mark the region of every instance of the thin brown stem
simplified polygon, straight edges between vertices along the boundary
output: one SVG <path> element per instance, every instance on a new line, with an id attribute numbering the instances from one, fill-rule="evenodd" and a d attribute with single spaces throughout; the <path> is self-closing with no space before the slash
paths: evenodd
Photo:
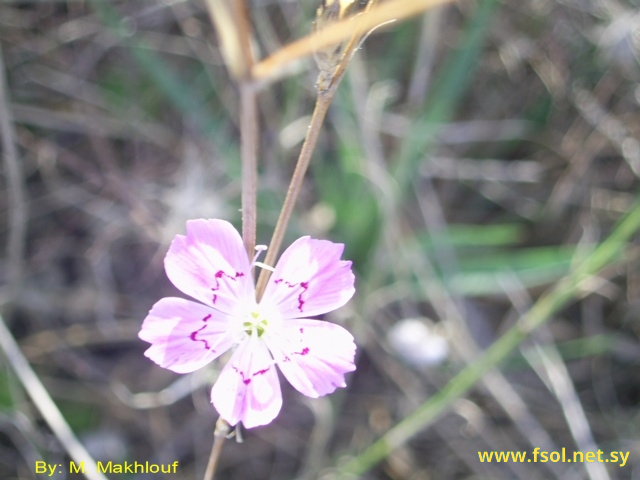
<path id="1" fill-rule="evenodd" d="M 282 243 L 287 226 L 289 222 L 308 167 L 325 117 L 332 100 L 335 89 L 330 92 L 318 95 L 308 132 L 304 142 L 287 192 L 283 206 L 271 239 L 264 263 L 270 266 L 274 265 Z M 259 302 L 266 286 L 270 273 L 268 269 L 262 269 L 256 287 L 256 294 Z"/>
<path id="2" fill-rule="evenodd" d="M 213 447 L 211 451 L 206 471 L 203 480 L 213 480 L 217 467 L 218 461 L 220 457 L 223 445 L 225 441 L 225 437 L 221 437 L 215 436 L 214 439 Z"/>
<path id="3" fill-rule="evenodd" d="M 256 89 L 251 77 L 251 71 L 254 61 L 251 50 L 251 25 L 245 0 L 207 0 L 206 3 L 213 22 L 217 29 L 221 45 L 221 49 L 229 71 L 239 84 L 240 96 L 240 118 L 242 185 L 241 207 L 242 211 L 242 234 L 243 242 L 249 256 L 253 255 L 256 239 L 257 207 L 257 161 L 258 139 L 258 110 Z M 231 430 L 230 426 L 221 416 L 217 421 L 214 436 L 214 441 L 203 480 L 213 480 L 224 443 Z"/>
<path id="4" fill-rule="evenodd" d="M 327 112 L 353 54 L 364 38 L 360 35 L 353 35 L 347 44 L 343 55 L 335 69 L 331 74 L 331 79 L 326 86 L 320 80 L 323 74 L 322 70 L 317 84 L 318 92 L 316 102 L 308 131 L 299 156 L 285 199 L 284 204 L 277 222 L 264 262 L 267 266 L 274 266 L 292 213 L 314 150 Z M 267 269 L 262 269 L 256 287 L 256 298 L 260 302 L 271 272 Z"/>
<path id="5" fill-rule="evenodd" d="M 214 441 L 203 480 L 213 480 L 216 472 L 218 463 L 222 450 L 223 445 L 231 430 L 230 426 L 223 418 L 219 418 L 216 424 L 216 428 L 214 432 Z"/>
<path id="6" fill-rule="evenodd" d="M 248 82 L 242 82 L 240 86 L 241 106 L 241 146 L 242 168 L 242 235 L 245 247 L 249 256 L 252 257 L 256 241 L 257 203 L 257 164 L 258 130 L 257 96 L 254 86 Z"/>

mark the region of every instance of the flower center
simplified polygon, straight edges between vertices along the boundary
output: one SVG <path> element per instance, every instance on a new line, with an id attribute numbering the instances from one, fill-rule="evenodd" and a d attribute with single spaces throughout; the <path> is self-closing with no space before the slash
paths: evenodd
<path id="1" fill-rule="evenodd" d="M 264 333 L 268 325 L 268 320 L 261 315 L 259 311 L 252 311 L 247 320 L 243 324 L 244 331 L 251 336 L 255 333 L 257 337 L 261 337 Z"/>

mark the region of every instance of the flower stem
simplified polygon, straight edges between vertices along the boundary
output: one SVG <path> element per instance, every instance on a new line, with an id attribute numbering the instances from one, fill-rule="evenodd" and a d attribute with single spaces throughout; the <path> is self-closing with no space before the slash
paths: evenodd
<path id="1" fill-rule="evenodd" d="M 252 76 L 252 67 L 255 62 L 251 49 L 251 25 L 245 0 L 204 0 L 217 33 L 221 51 L 228 70 L 239 86 L 240 98 L 240 125 L 242 176 L 242 233 L 243 241 L 249 257 L 253 256 L 256 238 L 257 180 L 258 116 L 256 85 Z"/>
<path id="2" fill-rule="evenodd" d="M 203 480 L 213 480 L 217 466 L 218 460 L 220 456 L 225 439 L 224 437 L 214 437 L 213 447 L 211 451 L 205 474 Z"/>
<path id="3" fill-rule="evenodd" d="M 241 132 L 242 183 L 242 236 L 247 253 L 250 258 L 253 256 L 256 242 L 257 202 L 257 162 L 258 128 L 257 96 L 254 85 L 247 81 L 241 81 L 240 86 L 241 118 L 240 116 Z"/>
<path id="4" fill-rule="evenodd" d="M 219 37 L 221 50 L 231 76 L 238 82 L 240 94 L 240 120 L 242 183 L 241 205 L 242 215 L 242 234 L 243 242 L 249 257 L 253 256 L 256 240 L 257 206 L 257 160 L 258 138 L 258 111 L 256 87 L 251 74 L 254 60 L 251 48 L 251 25 L 245 0 L 206 0 L 205 2 Z M 231 430 L 230 425 L 220 417 L 217 422 L 214 434 L 214 441 L 203 480 L 213 480 L 224 443 Z"/>
<path id="5" fill-rule="evenodd" d="M 316 86 L 318 92 L 312 117 L 285 199 L 284 204 L 277 222 L 264 262 L 267 266 L 274 266 L 288 224 L 314 150 L 327 112 L 339 85 L 346 72 L 347 67 L 353 55 L 364 38 L 361 33 L 352 34 L 345 46 L 340 58 L 333 65 L 333 60 L 328 63 L 318 62 L 320 73 Z M 267 269 L 262 269 L 256 287 L 256 297 L 259 302 L 265 289 L 271 272 Z M 322 11 L 319 11 L 319 17 L 318 22 L 322 23 Z M 367 7 L 375 4 L 378 0 L 371 0 Z M 328 53 L 338 55 L 340 53 L 334 53 L 335 46 Z M 327 52 L 321 52 L 326 56 Z"/>
<path id="6" fill-rule="evenodd" d="M 273 266 L 283 240 L 286 229 L 291 217 L 292 212 L 303 182 L 311 157 L 316 145 L 322 125 L 335 91 L 334 88 L 332 91 L 318 94 L 310 125 L 297 162 L 285 199 L 284 203 L 274 230 L 264 262 L 266 265 Z M 260 300 L 271 272 L 267 269 L 262 269 L 256 287 L 257 300 Z"/>
<path id="7" fill-rule="evenodd" d="M 225 420 L 220 417 L 217 422 L 214 434 L 214 441 L 203 480 L 213 480 L 217 467 L 218 461 L 220 457 L 224 443 L 229 434 L 231 427 Z"/>

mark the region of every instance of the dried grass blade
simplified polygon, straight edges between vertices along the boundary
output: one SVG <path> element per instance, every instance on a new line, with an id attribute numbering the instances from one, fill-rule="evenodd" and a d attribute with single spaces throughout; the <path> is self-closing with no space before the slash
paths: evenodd
<path id="1" fill-rule="evenodd" d="M 269 81 L 281 75 L 292 62 L 312 54 L 315 50 L 325 48 L 355 36 L 363 36 L 380 25 L 396 20 L 403 20 L 419 14 L 433 7 L 451 2 L 453 0 L 393 0 L 381 5 L 373 7 L 365 13 L 354 18 L 349 18 L 333 23 L 320 31 L 308 35 L 284 47 L 266 59 L 255 64 L 252 70 L 253 78 L 259 81 Z"/>

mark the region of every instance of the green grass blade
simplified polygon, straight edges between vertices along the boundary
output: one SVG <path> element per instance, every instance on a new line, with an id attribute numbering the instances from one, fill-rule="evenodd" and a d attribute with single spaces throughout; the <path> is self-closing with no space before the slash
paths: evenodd
<path id="1" fill-rule="evenodd" d="M 203 101 L 195 96 L 192 91 L 193 79 L 188 81 L 181 78 L 171 70 L 153 50 L 146 45 L 142 39 L 127 34 L 123 30 L 122 19 L 120 19 L 111 5 L 103 0 L 92 0 L 91 2 L 103 23 L 122 43 L 127 49 L 140 67 L 150 78 L 158 89 L 176 106 L 186 118 L 190 119 L 197 128 L 204 134 L 210 134 L 215 131 L 215 122 L 212 114 L 203 107 Z"/>
<path id="2" fill-rule="evenodd" d="M 499 0 L 486 0 L 480 2 L 474 14 L 466 27 L 459 46 L 448 58 L 441 70 L 432 93 L 428 100 L 428 108 L 423 118 L 417 120 L 404 140 L 403 145 L 394 174 L 400 188 L 400 192 L 406 191 L 406 187 L 410 185 L 420 162 L 424 157 L 435 135 L 442 124 L 450 120 L 457 104 L 463 97 L 473 78 L 473 72 L 477 64 L 484 45 L 484 39 L 491 23 L 494 11 L 499 4 Z"/>
<path id="3" fill-rule="evenodd" d="M 620 257 L 629 238 L 640 229 L 640 203 L 636 203 L 626 216 L 619 222 L 612 234 L 581 262 L 578 266 L 538 300 L 528 312 L 509 330 L 501 337 L 480 357 L 461 371 L 438 392 L 415 411 L 390 430 L 381 438 L 341 467 L 340 472 L 345 476 L 363 474 L 384 459 L 396 448 L 405 443 L 416 434 L 434 422 L 455 400 L 463 395 L 479 381 L 485 374 L 505 360 L 511 353 L 528 335 L 532 331 L 546 322 L 557 312 L 578 295 L 585 281 Z"/>

